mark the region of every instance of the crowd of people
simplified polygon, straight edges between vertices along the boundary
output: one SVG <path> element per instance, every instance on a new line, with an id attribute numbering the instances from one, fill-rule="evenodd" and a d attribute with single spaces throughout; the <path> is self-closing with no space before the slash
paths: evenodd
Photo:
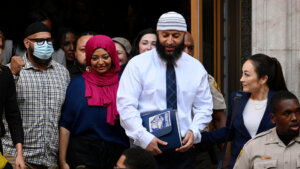
<path id="1" fill-rule="evenodd" d="M 223 168 L 240 169 L 263 167 L 292 168 L 299 167 L 299 157 L 300 139 L 299 135 L 300 119 L 299 99 L 287 89 L 280 64 L 276 58 L 261 54 L 254 54 L 243 64 L 241 82 L 244 91 L 232 93 L 228 107 L 213 76 L 209 75 L 202 64 L 194 58 L 194 39 L 187 30 L 186 21 L 180 13 L 168 12 L 161 15 L 158 20 L 156 29 L 148 28 L 140 31 L 132 43 L 124 37 L 111 37 L 93 32 L 87 31 L 77 35 L 71 29 L 62 28 L 60 35 L 55 39 L 51 33 L 51 22 L 46 16 L 34 21 L 26 28 L 23 43 L 25 48 L 16 53 L 11 44 L 6 46 L 4 34 L 0 31 L 0 57 L 3 49 L 6 53 L 0 59 L 0 114 L 6 114 L 0 120 L 1 141 L 0 168 L 35 169 L 57 168 L 66 169 L 86 168 L 101 169 L 157 169 L 196 169 L 213 168 L 220 158 L 213 152 L 228 141 L 232 143 L 232 152 L 225 160 Z M 174 109 L 178 120 L 181 147 L 166 149 L 160 148 L 171 143 L 156 136 L 143 125 L 141 113 Z M 239 103 L 235 102 L 238 93 L 242 95 Z"/>

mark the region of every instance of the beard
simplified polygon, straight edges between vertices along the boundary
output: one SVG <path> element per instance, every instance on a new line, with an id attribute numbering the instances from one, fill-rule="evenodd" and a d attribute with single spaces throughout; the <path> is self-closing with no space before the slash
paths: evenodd
<path id="1" fill-rule="evenodd" d="M 33 48 L 29 47 L 29 50 L 28 51 L 33 61 L 39 65 L 48 65 L 52 59 L 52 57 L 51 57 L 48 59 L 41 59 L 37 57 L 34 55 L 33 54 L 34 51 Z"/>
<path id="2" fill-rule="evenodd" d="M 160 43 L 158 38 L 158 43 L 156 43 L 156 49 L 158 53 L 160 58 L 166 62 L 168 63 L 166 64 L 171 64 L 175 66 L 176 66 L 176 61 L 180 58 L 182 53 L 184 49 L 184 41 L 183 41 L 177 46 L 175 46 L 175 48 L 172 53 L 169 54 L 165 49 L 165 46 Z"/>

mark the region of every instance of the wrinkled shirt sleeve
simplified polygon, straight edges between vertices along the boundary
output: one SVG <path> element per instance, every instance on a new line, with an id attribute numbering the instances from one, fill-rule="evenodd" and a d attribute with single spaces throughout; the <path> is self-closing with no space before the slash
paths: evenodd
<path id="1" fill-rule="evenodd" d="M 194 135 L 194 142 L 198 144 L 201 140 L 201 131 L 203 131 L 212 119 L 212 109 L 213 105 L 212 102 L 212 98 L 208 82 L 208 77 L 206 72 L 202 77 L 198 88 L 196 94 L 195 98 L 193 102 L 193 106 L 192 109 L 194 113 L 194 117 L 192 123 L 189 128 L 189 129 L 193 131 Z"/>
<path id="2" fill-rule="evenodd" d="M 117 94 L 117 108 L 120 115 L 120 121 L 121 125 L 125 130 L 127 136 L 133 139 L 135 145 L 139 146 L 145 149 L 154 137 L 151 133 L 147 132 L 147 131 L 142 125 L 142 120 L 140 116 L 140 112 L 138 111 L 138 107 L 139 97 L 142 91 L 142 80 L 140 76 L 140 72 L 137 66 L 133 62 L 129 62 L 126 67 L 122 75 L 119 86 Z"/>

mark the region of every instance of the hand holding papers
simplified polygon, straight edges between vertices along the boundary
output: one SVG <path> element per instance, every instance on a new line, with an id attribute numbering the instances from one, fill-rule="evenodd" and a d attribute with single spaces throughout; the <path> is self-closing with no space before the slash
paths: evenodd
<path id="1" fill-rule="evenodd" d="M 161 140 L 167 142 L 168 144 L 164 146 L 160 144 L 158 145 L 161 150 L 174 148 L 178 148 L 182 146 L 181 136 L 180 131 L 178 119 L 177 112 L 176 110 L 166 109 L 167 110 L 149 112 L 143 113 L 141 115 L 143 123 L 143 125 L 147 130 L 149 132 Z"/>

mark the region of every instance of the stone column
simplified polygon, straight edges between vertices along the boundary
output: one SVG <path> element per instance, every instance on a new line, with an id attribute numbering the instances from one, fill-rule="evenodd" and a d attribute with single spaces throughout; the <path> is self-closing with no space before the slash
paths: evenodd
<path id="1" fill-rule="evenodd" d="M 252 54 L 263 53 L 273 57 L 276 57 L 280 62 L 282 66 L 284 74 L 288 89 L 296 95 L 300 99 L 300 40 L 300 0 L 252 0 Z"/>

